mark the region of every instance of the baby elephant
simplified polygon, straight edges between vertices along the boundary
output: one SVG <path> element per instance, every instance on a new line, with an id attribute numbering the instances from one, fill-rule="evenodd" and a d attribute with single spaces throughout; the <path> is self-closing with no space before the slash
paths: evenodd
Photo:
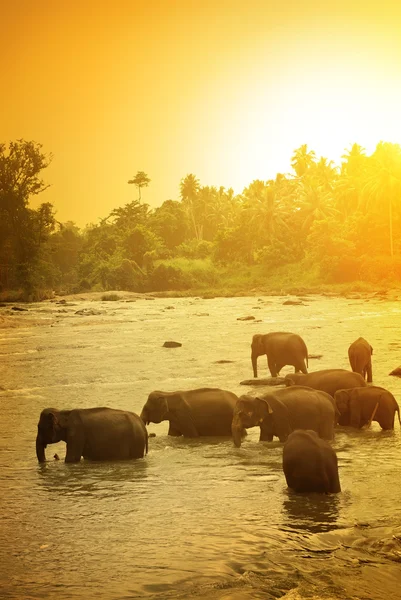
<path id="1" fill-rule="evenodd" d="M 366 387 L 362 387 L 339 390 L 335 394 L 334 398 L 340 413 L 339 425 L 361 428 L 374 420 L 378 422 L 383 430 L 388 430 L 394 429 L 394 418 L 396 411 L 400 422 L 400 412 L 398 404 L 395 398 L 389 391 L 384 388 L 376 386 L 370 386 Z"/>
<path id="2" fill-rule="evenodd" d="M 336 453 L 327 441 L 321 439 L 314 430 L 296 430 L 289 435 L 283 449 L 283 469 L 288 487 L 298 493 L 306 492 L 329 493 L 337 493 L 341 491 Z"/>
<path id="3" fill-rule="evenodd" d="M 349 346 L 348 353 L 350 364 L 353 372 L 361 374 L 368 383 L 372 383 L 372 364 L 371 357 L 373 353 L 373 348 L 364 338 L 360 337 Z"/>

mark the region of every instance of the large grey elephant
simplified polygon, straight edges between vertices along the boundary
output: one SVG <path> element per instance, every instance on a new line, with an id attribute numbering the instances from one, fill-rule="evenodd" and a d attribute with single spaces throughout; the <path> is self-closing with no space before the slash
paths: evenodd
<path id="1" fill-rule="evenodd" d="M 339 425 L 360 428 L 369 423 L 371 419 L 379 423 L 382 429 L 387 430 L 394 429 L 394 421 L 395 413 L 398 412 L 398 419 L 401 425 L 399 406 L 392 393 L 384 388 L 376 386 L 369 386 L 338 390 L 334 396 L 340 415 Z"/>
<path id="2" fill-rule="evenodd" d="M 82 457 L 93 460 L 119 460 L 141 458 L 148 452 L 148 436 L 146 428 L 138 415 L 132 412 L 102 407 L 85 409 L 61 410 L 50 408 L 43 409 L 39 419 L 36 443 L 36 453 L 39 462 L 45 462 L 45 448 L 50 444 L 65 441 L 67 445 L 65 462 L 79 462 Z"/>
<path id="3" fill-rule="evenodd" d="M 373 348 L 364 338 L 360 337 L 349 346 L 348 353 L 349 359 L 352 370 L 362 375 L 366 379 L 368 383 L 372 383 L 372 361 L 371 357 L 373 353 Z"/>
<path id="4" fill-rule="evenodd" d="M 309 373 L 305 375 L 298 373 L 285 375 L 284 381 L 286 386 L 300 385 L 323 391 L 329 394 L 334 398 L 334 395 L 337 390 L 355 387 L 363 387 L 367 385 L 363 377 L 359 374 L 343 369 L 326 369 Z"/>
<path id="5" fill-rule="evenodd" d="M 273 332 L 266 334 L 254 334 L 251 345 L 251 358 L 254 376 L 257 377 L 257 358 L 262 355 L 266 355 L 268 367 L 272 377 L 277 377 L 281 369 L 286 365 L 290 365 L 294 366 L 296 372 L 301 371 L 307 374 L 307 369 L 305 362 L 308 366 L 308 353 L 306 345 L 303 339 L 297 334 L 289 332 Z"/>
<path id="6" fill-rule="evenodd" d="M 168 435 L 173 436 L 195 437 L 202 436 L 231 436 L 231 425 L 235 406 L 238 398 L 234 393 L 217 388 L 201 388 L 192 390 L 167 392 L 159 391 L 150 392 L 148 399 L 143 408 L 140 416 L 144 423 L 159 423 L 165 420 L 169 421 Z"/>
<path id="7" fill-rule="evenodd" d="M 329 493 L 337 493 L 341 491 L 338 470 L 338 465 L 336 453 L 328 442 L 320 438 L 314 430 L 296 430 L 289 435 L 283 449 L 283 469 L 288 487 L 298 493 L 306 492 Z"/>
<path id="8" fill-rule="evenodd" d="M 240 396 L 235 407 L 232 425 L 232 432 L 234 444 L 239 448 L 241 444 L 241 434 L 244 428 L 250 428 L 256 426 L 260 426 L 260 441 L 272 441 L 274 436 L 278 437 L 281 442 L 285 442 L 289 434 L 296 429 L 311 429 L 317 432 L 320 437 L 327 439 L 333 439 L 336 416 L 332 398 L 324 392 L 301 386 L 293 386 L 289 388 L 274 389 L 265 394 L 255 397 L 247 395 Z"/>

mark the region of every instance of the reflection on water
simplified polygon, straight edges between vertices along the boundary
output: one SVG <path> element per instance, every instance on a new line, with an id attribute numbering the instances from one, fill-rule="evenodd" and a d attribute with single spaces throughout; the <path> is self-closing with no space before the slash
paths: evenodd
<path id="1" fill-rule="evenodd" d="M 126 598 L 239 600 L 261 598 L 368 598 L 375 600 L 400 597 L 401 573 L 398 562 L 401 550 L 397 535 L 401 525 L 400 478 L 401 466 L 401 438 L 398 423 L 394 432 L 382 432 L 375 422 L 367 432 L 338 428 L 334 444 L 338 457 L 342 493 L 338 495 L 296 495 L 287 490 L 282 468 L 282 444 L 258 442 L 258 428 L 250 429 L 240 449 L 228 438 L 205 438 L 193 440 L 167 437 L 167 423 L 150 424 L 149 456 L 133 462 L 64 464 L 65 443 L 47 446 L 49 462 L 38 466 L 35 453 L 36 426 L 40 412 L 47 405 L 61 408 L 107 406 L 139 412 L 153 389 L 175 390 L 207 386 L 220 387 L 240 394 L 250 390 L 238 384 L 252 375 L 249 348 L 253 333 L 289 329 L 304 336 L 310 352 L 324 355 L 319 361 L 310 360 L 310 369 L 348 366 L 347 345 L 363 334 L 375 348 L 373 368 L 375 384 L 386 387 L 401 399 L 401 380 L 386 376 L 398 364 L 396 342 L 401 336 L 398 304 L 371 301 L 368 306 L 354 300 L 311 298 L 307 306 L 283 307 L 281 298 L 272 298 L 257 312 L 263 323 L 239 322 L 236 317 L 252 313 L 255 298 L 153 300 L 151 312 L 145 301 L 114 303 L 112 310 L 100 303 L 80 303 L 81 307 L 101 308 L 106 314 L 92 317 L 60 313 L 54 325 L 0 331 L 0 400 L 2 407 L 0 446 L 0 498 L 2 525 L 0 532 L 0 598 L 121 600 Z M 162 347 L 167 339 L 179 340 L 184 346 L 171 350 Z M 55 309 L 50 304 L 30 305 L 31 313 L 44 308 Z M 58 452 L 61 461 L 49 459 Z M 175 311 L 163 310 L 174 303 Z"/>
<path id="2" fill-rule="evenodd" d="M 283 501 L 284 515 L 284 524 L 288 524 L 291 529 L 297 530 L 301 530 L 312 533 L 319 533 L 332 530 L 337 528 L 337 521 L 339 516 L 340 500 L 338 495 L 300 494 L 298 495 L 288 491 L 288 497 Z"/>

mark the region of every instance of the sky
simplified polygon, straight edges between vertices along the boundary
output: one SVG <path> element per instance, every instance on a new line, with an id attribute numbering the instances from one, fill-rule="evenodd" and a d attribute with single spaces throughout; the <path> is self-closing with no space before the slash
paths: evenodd
<path id="1" fill-rule="evenodd" d="M 142 200 L 155 208 L 168 199 L 179 199 L 179 181 L 189 173 L 195 174 L 203 185 L 231 187 L 239 194 L 254 179 L 266 180 L 291 171 L 291 154 L 302 144 L 339 164 L 341 156 L 355 141 L 371 153 L 380 140 L 401 143 L 401 4 L 392 0 L 326 2 L 309 0 L 15 0 L 2 3 L 0 11 L 1 66 L 0 93 L 0 143 L 22 138 L 37 141 L 54 157 L 42 176 L 51 187 L 31 201 L 33 208 L 42 202 L 52 202 L 59 222 L 71 220 L 82 226 L 106 217 L 114 208 L 125 205 L 139 196 L 135 187 L 126 183 L 139 171 L 145 171 L 152 181 L 142 192 Z"/>

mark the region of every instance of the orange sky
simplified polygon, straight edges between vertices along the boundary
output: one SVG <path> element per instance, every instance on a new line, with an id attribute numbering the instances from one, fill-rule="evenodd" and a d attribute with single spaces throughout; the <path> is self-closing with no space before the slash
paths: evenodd
<path id="1" fill-rule="evenodd" d="M 292 150 L 305 143 L 318 154 L 337 161 L 347 146 L 356 141 L 371 151 L 379 140 L 401 143 L 401 5 L 394 1 L 336 1 L 330 9 L 325 1 L 289 0 L 15 0 L 2 4 L 0 21 L 1 57 L 0 106 L 0 142 L 23 138 L 42 142 L 45 151 L 55 154 L 52 164 L 43 175 L 52 186 L 31 204 L 47 201 L 54 203 L 59 221 L 73 220 L 82 226 L 106 216 L 114 208 L 137 198 L 137 191 L 126 183 L 139 169 L 146 172 L 153 182 L 143 193 L 143 200 L 156 207 L 169 198 L 178 198 L 180 179 L 192 171 L 204 185 L 231 186 L 238 193 L 255 178 L 268 179 L 278 171 L 289 172 Z"/>

